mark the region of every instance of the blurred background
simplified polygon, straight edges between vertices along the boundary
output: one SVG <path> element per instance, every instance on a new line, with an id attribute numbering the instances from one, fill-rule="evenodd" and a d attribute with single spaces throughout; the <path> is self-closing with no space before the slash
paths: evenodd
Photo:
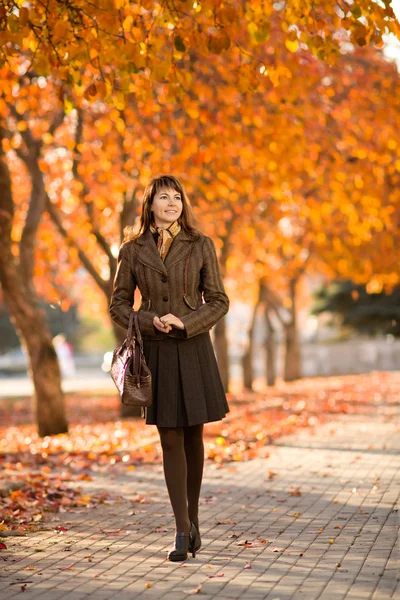
<path id="1" fill-rule="evenodd" d="M 125 332 L 109 320 L 108 307 L 124 228 L 139 221 L 143 189 L 152 176 L 170 172 L 185 185 L 201 230 L 214 238 L 231 307 L 227 316 L 211 332 L 226 391 L 262 391 L 278 382 L 304 378 L 400 369 L 400 275 L 398 263 L 400 224 L 400 168 L 399 1 L 380 3 L 331 3 L 300 9 L 297 3 L 248 3 L 244 15 L 240 3 L 193 3 L 185 16 L 146 3 L 110 3 L 126 17 L 121 21 L 125 39 L 111 41 L 95 28 L 86 31 L 85 44 L 75 37 L 73 17 L 55 19 L 50 29 L 54 46 L 48 46 L 28 28 L 42 15 L 40 4 L 11 11 L 3 37 L 1 116 L 0 279 L 0 397 L 8 398 L 34 394 L 41 433 L 53 433 L 66 428 L 62 407 L 62 392 L 94 390 L 116 393 L 108 371 L 114 346 L 122 340 Z M 133 301 L 136 309 L 141 302 L 138 290 Z M 42 407 L 51 407 L 51 420 Z M 105 15 L 94 15 L 100 24 Z"/>

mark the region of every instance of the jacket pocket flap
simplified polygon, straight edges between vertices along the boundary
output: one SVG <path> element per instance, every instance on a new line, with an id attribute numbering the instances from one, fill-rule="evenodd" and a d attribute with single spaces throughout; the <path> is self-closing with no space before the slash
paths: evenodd
<path id="1" fill-rule="evenodd" d="M 191 296 L 184 294 L 183 297 L 184 301 L 187 306 L 193 310 L 196 310 L 197 308 L 195 305 L 194 301 L 192 300 Z"/>

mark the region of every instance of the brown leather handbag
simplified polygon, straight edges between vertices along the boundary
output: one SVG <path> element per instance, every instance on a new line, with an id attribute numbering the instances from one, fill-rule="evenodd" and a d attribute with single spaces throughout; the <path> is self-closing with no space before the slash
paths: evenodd
<path id="1" fill-rule="evenodd" d="M 130 316 L 127 336 L 121 345 L 117 346 L 113 352 L 110 374 L 120 394 L 121 400 L 123 404 L 142 408 L 142 416 L 145 416 L 145 408 L 152 405 L 152 382 L 151 373 L 146 363 L 143 351 L 143 343 L 138 321 L 138 317 L 137 312 L 132 311 Z M 133 324 L 135 330 L 133 333 Z"/>

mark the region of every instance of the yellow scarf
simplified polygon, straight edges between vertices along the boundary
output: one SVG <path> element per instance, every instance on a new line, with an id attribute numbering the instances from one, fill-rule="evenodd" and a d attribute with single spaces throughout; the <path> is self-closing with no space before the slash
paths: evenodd
<path id="1" fill-rule="evenodd" d="M 182 228 L 179 223 L 177 219 L 166 229 L 161 227 L 157 227 L 152 224 L 150 226 L 150 230 L 154 235 L 156 232 L 159 234 L 157 246 L 157 249 L 163 262 L 165 259 L 173 240 Z"/>

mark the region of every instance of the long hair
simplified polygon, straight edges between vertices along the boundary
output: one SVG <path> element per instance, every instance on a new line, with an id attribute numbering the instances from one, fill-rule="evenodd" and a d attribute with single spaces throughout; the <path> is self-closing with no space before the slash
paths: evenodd
<path id="1" fill-rule="evenodd" d="M 177 178 L 171 175 L 162 175 L 152 179 L 145 188 L 142 199 L 142 210 L 140 218 L 139 229 L 137 225 L 127 226 L 123 229 L 124 236 L 123 242 L 135 239 L 147 231 L 152 222 L 151 207 L 156 193 L 163 189 L 172 189 L 180 193 L 182 201 L 182 212 L 178 220 L 179 224 L 188 234 L 194 238 L 198 237 L 199 231 L 195 225 L 195 217 L 189 199 L 183 186 Z"/>

